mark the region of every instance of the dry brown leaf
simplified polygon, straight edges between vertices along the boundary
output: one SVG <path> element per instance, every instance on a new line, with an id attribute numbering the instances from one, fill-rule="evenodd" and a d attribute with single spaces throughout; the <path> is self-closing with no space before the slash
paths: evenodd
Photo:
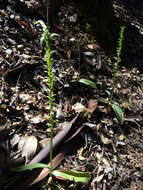
<path id="1" fill-rule="evenodd" d="M 75 110 L 76 113 L 84 113 L 84 117 L 86 117 L 90 118 L 91 116 L 91 112 L 92 114 L 97 107 L 97 102 L 95 102 L 95 101 L 91 99 L 88 104 L 88 108 L 87 108 L 83 105 L 81 103 L 77 103 L 72 106 L 72 109 Z"/>
<path id="2" fill-rule="evenodd" d="M 19 99 L 23 102 L 21 103 L 25 103 L 30 104 L 35 102 L 36 100 L 36 98 L 32 95 L 26 94 L 22 93 L 24 94 L 19 94 Z"/>
<path id="3" fill-rule="evenodd" d="M 104 144 L 110 144 L 111 142 L 111 140 L 105 137 L 104 136 L 102 133 L 100 137 L 102 141 Z"/>
<path id="4" fill-rule="evenodd" d="M 86 112 L 87 110 L 87 108 L 83 105 L 81 103 L 77 103 L 72 106 L 73 110 L 75 110 L 76 113 Z"/>
<path id="5" fill-rule="evenodd" d="M 0 103 L 3 101 L 4 97 L 4 92 L 0 91 Z"/>
<path id="6" fill-rule="evenodd" d="M 23 146 L 28 138 L 28 136 L 24 136 L 23 138 L 23 135 L 20 139 L 20 140 L 18 144 L 18 150 L 22 150 Z"/>
<path id="7" fill-rule="evenodd" d="M 61 119 L 63 116 L 62 107 L 63 107 L 61 99 L 60 102 L 56 111 L 56 117 L 57 119 Z"/>
<path id="8" fill-rule="evenodd" d="M 26 159 L 26 163 L 27 163 L 32 159 L 36 152 L 38 143 L 37 138 L 34 136 L 29 136 L 25 142 L 22 148 L 22 157 L 25 157 Z"/>
<path id="9" fill-rule="evenodd" d="M 122 141 L 126 138 L 122 133 L 119 137 L 119 140 Z"/>
<path id="10" fill-rule="evenodd" d="M 74 119 L 70 121 L 67 125 L 67 127 L 66 125 L 62 131 L 60 131 L 53 139 L 52 148 L 53 152 L 60 144 L 65 138 L 71 129 L 74 123 L 77 119 L 79 115 L 78 113 L 74 118 Z M 44 148 L 31 160 L 29 164 L 32 164 L 40 162 L 46 157 L 49 155 L 50 151 L 50 144 L 49 144 Z"/>
<path id="11" fill-rule="evenodd" d="M 34 124 L 36 124 L 44 122 L 46 119 L 47 118 L 42 118 L 41 115 L 38 115 L 30 119 L 30 122 Z"/>
<path id="12" fill-rule="evenodd" d="M 25 111 L 24 116 L 25 114 L 25 119 L 28 121 L 33 124 L 37 124 L 42 123 L 47 119 L 48 119 L 48 115 L 45 114 L 43 115 L 40 113 L 35 114 L 35 115 L 32 113 L 26 113 Z"/>
<path id="13" fill-rule="evenodd" d="M 99 182 L 103 179 L 104 175 L 105 174 L 100 174 L 102 175 L 98 175 L 94 180 L 94 182 Z"/>
<path id="14" fill-rule="evenodd" d="M 40 141 L 39 142 L 40 147 L 43 148 L 50 143 L 50 138 L 45 138 Z"/>
<path id="15" fill-rule="evenodd" d="M 99 162 L 103 162 L 105 165 L 106 166 L 110 167 L 110 164 L 107 158 L 104 157 L 106 156 L 102 156 L 104 155 L 97 152 L 96 155 L 97 158 Z"/>
<path id="16" fill-rule="evenodd" d="M 78 150 L 77 154 L 78 152 L 78 156 L 79 160 L 85 160 L 85 157 L 82 156 L 84 148 L 83 150 L 83 147 L 82 147 Z"/>
<path id="17" fill-rule="evenodd" d="M 85 106 L 80 103 L 77 103 L 72 106 L 73 111 L 74 109 L 76 113 L 83 113 L 84 117 L 86 117 L 90 118 L 91 116 L 91 114 Z"/>
<path id="18" fill-rule="evenodd" d="M 90 113 L 93 113 L 97 107 L 98 103 L 99 102 L 94 101 L 96 100 L 90 99 L 88 103 L 88 108 L 87 108 Z"/>
<path id="19" fill-rule="evenodd" d="M 16 133 L 10 141 L 11 147 L 14 147 L 17 143 L 18 145 L 18 143 L 20 140 L 20 136 L 17 134 Z"/>

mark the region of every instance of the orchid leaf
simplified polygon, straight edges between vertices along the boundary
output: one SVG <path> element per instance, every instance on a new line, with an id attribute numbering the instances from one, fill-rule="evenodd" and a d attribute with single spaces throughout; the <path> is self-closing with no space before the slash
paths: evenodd
<path id="1" fill-rule="evenodd" d="M 109 100 L 112 100 L 112 95 L 110 91 L 106 90 L 104 91 L 108 94 Z"/>
<path id="2" fill-rule="evenodd" d="M 97 101 L 105 104 L 109 104 L 109 101 L 103 98 L 99 98 L 98 100 L 97 98 Z"/>
<path id="3" fill-rule="evenodd" d="M 86 172 L 82 172 L 70 170 L 65 171 L 55 170 L 54 169 L 53 174 L 54 176 L 65 179 L 70 180 L 72 180 L 76 182 L 80 182 L 85 183 L 89 181 L 87 180 L 89 180 L 91 176 L 90 173 Z"/>
<path id="4" fill-rule="evenodd" d="M 79 82 L 84 84 L 93 88 L 97 88 L 96 84 L 92 81 L 87 79 L 83 79 L 85 78 L 81 79 L 80 78 Z"/>
<path id="5" fill-rule="evenodd" d="M 30 170 L 36 168 L 49 168 L 48 165 L 49 164 L 35 163 L 37 164 L 24 165 L 16 167 L 11 169 L 12 170 L 10 171 L 19 172 Z"/>
<path id="6" fill-rule="evenodd" d="M 123 125 L 124 119 L 124 114 L 122 110 L 118 105 L 114 104 L 112 104 L 112 109 L 113 109 L 120 124 Z"/>

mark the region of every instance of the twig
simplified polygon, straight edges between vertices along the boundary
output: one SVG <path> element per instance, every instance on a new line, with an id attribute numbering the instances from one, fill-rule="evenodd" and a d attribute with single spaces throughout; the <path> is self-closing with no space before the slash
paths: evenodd
<path id="1" fill-rule="evenodd" d="M 76 120 L 79 114 L 68 124 L 68 125 L 64 127 L 64 129 L 57 134 L 53 139 L 53 144 L 52 142 L 53 146 L 53 152 L 56 147 L 57 149 L 57 147 L 63 140 L 67 135 L 69 132 L 73 124 Z M 49 144 L 44 148 L 31 160 L 29 164 L 32 164 L 41 162 L 45 157 L 49 156 L 50 150 L 50 146 Z"/>

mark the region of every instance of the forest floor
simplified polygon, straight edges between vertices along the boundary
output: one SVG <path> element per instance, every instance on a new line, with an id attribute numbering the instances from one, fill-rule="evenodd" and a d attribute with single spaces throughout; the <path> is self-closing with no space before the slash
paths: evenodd
<path id="1" fill-rule="evenodd" d="M 113 103 L 119 105 L 124 112 L 125 118 L 123 125 L 120 125 L 114 113 L 109 106 L 93 101 L 103 97 L 107 100 L 108 96 L 105 90 L 111 91 L 113 86 L 114 63 L 116 50 L 110 55 L 103 51 L 98 44 L 93 33 L 93 28 L 85 21 L 81 21 L 81 16 L 77 8 L 71 3 L 66 4 L 61 7 L 58 14 L 58 24 L 51 26 L 51 31 L 60 35 L 60 36 L 51 41 L 52 61 L 52 68 L 54 76 L 54 87 L 55 101 L 54 110 L 55 116 L 54 135 L 58 134 L 64 127 L 69 122 L 80 112 L 81 112 L 68 135 L 69 143 L 63 141 L 55 155 L 63 151 L 65 146 L 66 150 L 58 164 L 57 168 L 62 169 L 72 169 L 78 171 L 87 172 L 91 172 L 91 178 L 89 182 L 85 184 L 55 178 L 54 181 L 63 190 L 81 189 L 100 190 L 117 190 L 121 189 L 126 190 L 143 190 L 143 1 L 129 1 L 115 0 L 114 7 L 116 17 L 126 24 L 125 37 L 123 44 L 121 60 L 117 74 L 116 85 L 113 98 Z M 43 16 L 37 7 L 34 0 L 28 1 L 1 1 L 0 8 L 0 115 L 0 189 L 44 189 L 48 189 L 48 177 L 31 187 L 28 186 L 34 180 L 24 173 L 22 177 L 10 171 L 10 167 L 17 165 L 22 165 L 26 161 L 20 158 L 26 156 L 27 161 L 31 159 L 27 156 L 22 145 L 28 141 L 31 147 L 27 149 L 36 154 L 45 143 L 49 142 L 50 131 L 47 124 L 49 120 L 48 89 L 45 70 L 44 48 L 40 43 L 40 39 L 42 32 L 40 26 L 35 26 L 34 22 L 40 19 L 45 20 L 46 14 Z M 79 78 L 85 78 L 94 81 L 98 87 L 95 89 L 78 82 Z M 35 145 L 38 150 L 35 152 Z"/>

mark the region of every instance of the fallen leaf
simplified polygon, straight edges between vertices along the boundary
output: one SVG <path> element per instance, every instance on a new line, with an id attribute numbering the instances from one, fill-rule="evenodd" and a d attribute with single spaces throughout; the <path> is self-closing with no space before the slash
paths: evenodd
<path id="1" fill-rule="evenodd" d="M 99 182 L 103 179 L 104 175 L 105 174 L 100 174 L 102 175 L 98 175 L 94 180 L 94 182 Z"/>
<path id="2" fill-rule="evenodd" d="M 87 108 L 90 113 L 93 113 L 97 107 L 98 103 L 99 102 L 94 101 L 96 100 L 90 99 L 88 103 L 88 108 Z"/>
<path id="3" fill-rule="evenodd" d="M 76 113 L 79 113 L 87 111 L 87 108 L 83 105 L 81 103 L 78 103 L 74 104 L 72 108 L 73 108 L 73 111 L 74 109 Z"/>
<path id="4" fill-rule="evenodd" d="M 42 139 L 40 142 L 39 140 L 39 145 L 43 148 L 47 145 L 49 144 L 50 140 L 50 138 L 46 138 Z"/>
<path id="5" fill-rule="evenodd" d="M 19 98 L 23 104 L 24 103 L 30 104 L 36 101 L 36 98 L 32 95 L 21 93 L 23 94 L 19 94 Z"/>
<path id="6" fill-rule="evenodd" d="M 54 150 L 58 145 L 59 147 L 59 145 L 64 139 L 69 132 L 71 130 L 72 126 L 77 119 L 79 114 L 77 115 L 76 115 L 74 119 L 65 126 L 63 130 L 58 133 L 53 139 L 53 144 L 52 142 L 53 148 L 53 152 Z M 31 160 L 29 164 L 33 164 L 39 162 L 41 162 L 45 157 L 49 155 L 50 151 L 50 144 L 49 144 L 44 148 Z"/>
<path id="7" fill-rule="evenodd" d="M 111 140 L 105 137 L 104 136 L 102 133 L 100 137 L 102 141 L 104 144 L 110 144 L 111 142 Z"/>
<path id="8" fill-rule="evenodd" d="M 56 117 L 57 119 L 61 119 L 63 116 L 62 110 L 63 104 L 62 106 L 62 101 L 60 99 L 60 102 L 56 111 Z"/>
<path id="9" fill-rule="evenodd" d="M 110 164 L 107 158 L 104 157 L 106 156 L 102 156 L 104 155 L 97 152 L 96 155 L 97 158 L 99 162 L 103 162 L 106 166 L 110 167 Z"/>
<path id="10" fill-rule="evenodd" d="M 83 150 L 83 147 L 81 147 L 78 151 L 77 153 L 78 155 L 79 160 L 85 160 L 85 157 L 82 156 L 84 148 Z"/>
<path id="11" fill-rule="evenodd" d="M 0 67 L 0 75 L 2 75 L 6 72 L 5 71 L 3 67 Z"/>
<path id="12" fill-rule="evenodd" d="M 18 144 L 18 150 L 22 150 L 23 146 L 28 138 L 28 136 L 22 136 L 20 139 L 19 143 Z"/>
<path id="13" fill-rule="evenodd" d="M 26 163 L 28 163 L 33 157 L 34 156 L 37 149 L 38 142 L 36 137 L 34 136 L 29 136 L 24 144 L 22 148 L 22 157 L 25 157 L 26 159 Z"/>
<path id="14" fill-rule="evenodd" d="M 0 103 L 3 101 L 4 97 L 4 92 L 0 91 Z"/>
<path id="15" fill-rule="evenodd" d="M 10 140 L 10 142 L 12 149 L 17 143 L 18 145 L 18 143 L 20 140 L 20 136 L 17 134 L 13 135 L 15 136 Z"/>
<path id="16" fill-rule="evenodd" d="M 119 137 L 119 140 L 122 141 L 126 138 L 122 133 Z"/>
<path id="17" fill-rule="evenodd" d="M 34 124 L 36 124 L 44 122 L 46 119 L 47 118 L 42 118 L 40 114 L 30 119 L 30 122 Z"/>

